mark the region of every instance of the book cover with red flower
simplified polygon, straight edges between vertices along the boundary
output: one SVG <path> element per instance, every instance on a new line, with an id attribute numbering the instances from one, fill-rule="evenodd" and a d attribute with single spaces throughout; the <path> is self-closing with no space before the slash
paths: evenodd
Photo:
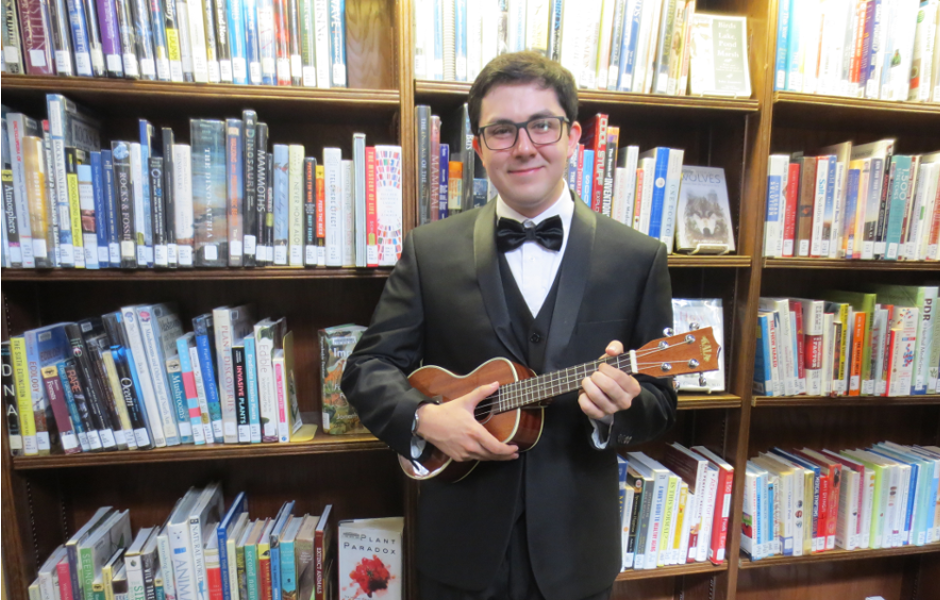
<path id="1" fill-rule="evenodd" d="M 338 566 L 339 600 L 361 600 L 366 599 L 401 600 L 403 587 L 402 571 L 404 517 L 392 517 L 390 518 L 364 519 L 340 521 L 338 529 L 339 562 Z"/>

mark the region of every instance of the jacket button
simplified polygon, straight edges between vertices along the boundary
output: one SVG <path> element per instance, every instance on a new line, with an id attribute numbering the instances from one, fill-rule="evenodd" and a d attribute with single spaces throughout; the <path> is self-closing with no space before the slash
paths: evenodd
<path id="1" fill-rule="evenodd" d="M 531 334 L 531 335 L 529 339 L 531 343 L 536 344 L 540 342 L 541 338 L 540 334 L 536 333 Z"/>

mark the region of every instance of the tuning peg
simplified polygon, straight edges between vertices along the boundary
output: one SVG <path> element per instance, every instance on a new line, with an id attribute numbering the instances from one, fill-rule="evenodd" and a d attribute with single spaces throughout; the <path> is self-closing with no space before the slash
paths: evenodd
<path id="1" fill-rule="evenodd" d="M 680 385 L 677 378 L 672 380 L 672 384 L 673 386 L 675 391 L 679 391 L 680 387 Z"/>
<path id="2" fill-rule="evenodd" d="M 671 371 L 673 367 L 670 363 L 662 363 L 661 368 L 662 372 L 667 372 Z"/>
<path id="3" fill-rule="evenodd" d="M 687 344 L 691 344 L 695 342 L 695 336 L 690 334 L 685 335 L 685 340 Z"/>
<path id="4" fill-rule="evenodd" d="M 700 328 L 700 324 L 696 323 L 692 322 L 694 323 L 690 323 L 689 326 L 690 331 L 694 331 L 699 329 Z"/>
<path id="5" fill-rule="evenodd" d="M 707 383 L 705 375 L 703 373 L 699 373 L 698 379 L 699 385 L 699 386 L 704 387 L 705 387 Z"/>
<path id="6" fill-rule="evenodd" d="M 699 365 L 699 361 L 695 359 L 689 359 L 688 364 L 689 368 L 696 369 Z"/>
<path id="7" fill-rule="evenodd" d="M 668 327 L 663 330 L 663 332 L 664 336 L 669 337 L 673 335 L 674 335 L 674 330 L 672 327 Z"/>

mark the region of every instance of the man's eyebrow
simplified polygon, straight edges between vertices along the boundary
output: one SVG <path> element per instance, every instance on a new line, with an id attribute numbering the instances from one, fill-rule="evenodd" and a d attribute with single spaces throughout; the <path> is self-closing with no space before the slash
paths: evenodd
<path id="1" fill-rule="evenodd" d="M 549 109 L 544 109 L 530 115 L 527 120 L 543 117 L 549 117 L 560 116 L 555 114 Z M 513 123 L 515 122 L 508 118 L 494 118 L 487 122 L 486 126 L 497 124 Z"/>

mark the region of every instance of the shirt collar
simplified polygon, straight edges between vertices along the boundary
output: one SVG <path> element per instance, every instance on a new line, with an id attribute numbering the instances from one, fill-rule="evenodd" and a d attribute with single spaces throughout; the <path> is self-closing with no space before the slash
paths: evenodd
<path id="1" fill-rule="evenodd" d="M 561 194 L 555 202 L 541 213 L 533 218 L 529 218 L 519 213 L 511 207 L 499 196 L 497 197 L 496 212 L 497 220 L 503 217 L 521 222 L 530 221 L 536 225 L 548 218 L 557 215 L 561 217 L 566 237 L 569 230 L 574 210 L 574 206 L 568 186 L 565 185 Z"/>

